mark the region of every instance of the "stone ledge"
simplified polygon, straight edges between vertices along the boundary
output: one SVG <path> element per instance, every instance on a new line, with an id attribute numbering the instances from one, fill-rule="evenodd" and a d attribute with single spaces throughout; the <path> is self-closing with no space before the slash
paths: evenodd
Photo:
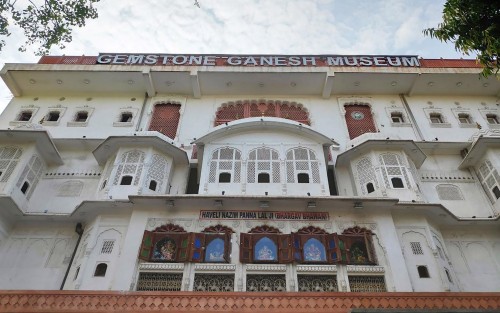
<path id="1" fill-rule="evenodd" d="M 144 271 L 150 271 L 159 270 L 164 271 L 162 270 L 177 271 L 183 271 L 184 267 L 184 263 L 140 263 L 139 266 L 139 270 Z"/>

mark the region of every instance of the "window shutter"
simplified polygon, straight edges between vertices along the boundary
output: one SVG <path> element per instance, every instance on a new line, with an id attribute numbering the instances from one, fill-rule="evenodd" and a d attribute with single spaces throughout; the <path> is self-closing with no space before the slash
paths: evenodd
<path id="1" fill-rule="evenodd" d="M 230 260 L 232 247 L 231 239 L 231 235 L 233 235 L 229 232 L 226 232 L 224 235 L 224 258 L 227 263 L 229 263 L 232 261 Z"/>
<path id="2" fill-rule="evenodd" d="M 178 245 L 177 254 L 177 262 L 187 262 L 189 257 L 190 243 L 189 245 L 190 234 L 188 233 L 182 233 L 176 236 Z"/>
<path id="3" fill-rule="evenodd" d="M 365 244 L 368 260 L 369 263 L 372 264 L 377 264 L 375 255 L 373 247 L 372 235 L 368 233 L 365 233 L 364 236 Z"/>
<path id="4" fill-rule="evenodd" d="M 191 246 L 189 258 L 190 261 L 200 263 L 198 262 L 203 262 L 204 258 L 204 254 L 206 242 L 206 234 L 202 233 L 191 233 L 190 236 L 189 242 Z"/>
<path id="5" fill-rule="evenodd" d="M 252 254 L 253 246 L 252 242 L 253 236 L 252 234 L 242 233 L 240 235 L 240 262 L 243 263 L 252 263 L 253 261 Z"/>
<path id="6" fill-rule="evenodd" d="M 291 234 L 288 234 L 284 235 L 279 235 L 278 238 L 278 247 L 279 251 L 278 262 L 281 263 L 292 263 L 294 258 L 293 255 L 293 244 L 292 246 L 293 239 Z"/>
<path id="7" fill-rule="evenodd" d="M 153 232 L 149 231 L 144 231 L 143 239 L 142 242 L 139 255 L 139 259 L 146 261 L 149 261 L 153 245 Z"/>
<path id="8" fill-rule="evenodd" d="M 335 233 L 333 234 L 327 234 L 326 237 L 326 247 L 328 255 L 327 259 L 329 263 L 337 263 L 341 262 L 342 258 L 342 253 L 340 247 L 339 239 L 337 234 Z"/>
<path id="9" fill-rule="evenodd" d="M 302 247 L 303 247 L 301 240 L 301 235 L 297 233 L 292 233 L 293 239 L 293 257 L 296 262 L 301 263 L 303 262 L 303 251 Z"/>
<path id="10" fill-rule="evenodd" d="M 337 236 L 338 240 L 338 244 L 340 252 L 340 258 L 338 262 L 341 263 L 345 264 L 349 263 L 349 245 L 350 241 L 348 237 L 348 236 L 343 235 L 339 235 Z"/>

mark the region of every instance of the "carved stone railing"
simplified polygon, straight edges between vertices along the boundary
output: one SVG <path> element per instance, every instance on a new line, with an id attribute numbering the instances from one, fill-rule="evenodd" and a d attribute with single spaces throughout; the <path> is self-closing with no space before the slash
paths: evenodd
<path id="1" fill-rule="evenodd" d="M 324 312 L 380 311 L 387 312 L 417 311 L 448 312 L 452 311 L 495 312 L 500 312 L 500 293 L 398 293 L 394 292 L 382 293 L 281 293 L 252 293 L 234 292 L 222 293 L 188 292 L 144 292 L 78 291 L 0 291 L 0 312 L 49 312 L 53 313 L 64 312 L 145 312 L 152 311 L 175 312 L 274 312 L 278 313 L 289 312 L 313 313 Z"/>

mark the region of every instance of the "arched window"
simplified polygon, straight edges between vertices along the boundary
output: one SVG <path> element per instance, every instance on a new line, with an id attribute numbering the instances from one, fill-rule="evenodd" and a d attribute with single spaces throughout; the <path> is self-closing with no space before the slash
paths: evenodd
<path id="1" fill-rule="evenodd" d="M 278 259 L 278 248 L 276 242 L 266 236 L 257 240 L 254 246 L 253 253 L 254 257 L 254 261 L 259 262 L 276 262 Z"/>
<path id="2" fill-rule="evenodd" d="M 286 156 L 287 183 L 320 183 L 319 162 L 316 157 L 314 152 L 309 149 L 299 147 L 288 150 Z"/>
<path id="3" fill-rule="evenodd" d="M 420 266 L 417 266 L 417 270 L 420 278 L 430 278 L 429 272 L 427 266 L 422 265 L 418 265 Z"/>
<path id="4" fill-rule="evenodd" d="M 282 235 L 278 229 L 265 225 L 263 226 L 255 227 L 248 233 L 241 233 L 240 238 L 240 261 L 243 263 L 288 263 L 292 262 L 292 258 L 291 235 Z"/>
<path id="5" fill-rule="evenodd" d="M 310 263 L 315 264 L 340 262 L 340 248 L 338 244 L 338 238 L 337 234 L 329 234 L 324 230 L 320 228 L 310 226 L 299 229 L 296 234 L 292 232 L 294 253 L 294 260 L 299 263 Z"/>
<path id="6" fill-rule="evenodd" d="M 133 150 L 122 154 L 122 155 L 118 164 L 114 180 L 112 185 L 138 185 L 141 178 L 141 174 L 143 169 L 145 158 L 145 153 L 141 151 L 137 150 Z"/>
<path id="7" fill-rule="evenodd" d="M 378 184 L 376 178 L 374 167 L 370 159 L 366 157 L 364 157 L 356 163 L 356 167 L 357 177 L 359 181 L 361 188 L 361 192 L 365 195 L 375 191 L 375 185 L 378 189 Z"/>
<path id="8" fill-rule="evenodd" d="M 18 180 L 16 185 L 26 197 L 28 199 L 30 198 L 41 176 L 44 169 L 44 165 L 38 155 L 33 155 L 28 163 L 23 170 Z"/>
<path id="9" fill-rule="evenodd" d="M 349 228 L 343 231 L 342 236 L 338 236 L 341 238 L 341 244 L 345 247 L 346 255 L 342 257 L 349 264 L 376 264 L 375 254 L 374 251 L 372 238 L 373 234 L 370 230 L 356 226 L 355 227 Z"/>
<path id="10" fill-rule="evenodd" d="M 22 153 L 22 149 L 15 147 L 0 147 L 0 182 L 7 182 L 7 181 L 17 165 L 20 157 Z"/>
<path id="11" fill-rule="evenodd" d="M 151 180 L 149 184 L 148 189 L 153 190 L 151 191 L 156 191 L 157 189 L 157 182 L 155 180 Z"/>
<path id="12" fill-rule="evenodd" d="M 387 188 L 408 188 L 411 186 L 408 173 L 407 168 L 403 163 L 401 158 L 399 155 L 392 153 L 386 153 L 381 155 L 380 156 L 380 162 L 383 168 L 381 168 L 385 183 Z"/>
<path id="13" fill-rule="evenodd" d="M 490 199 L 492 203 L 495 203 L 500 196 L 500 188 L 499 190 L 500 182 L 500 177 L 497 170 L 489 160 L 485 160 L 479 167 L 477 172 L 480 179 L 482 185 L 485 191 Z"/>
<path id="14" fill-rule="evenodd" d="M 176 138 L 176 134 L 180 117 L 180 109 L 181 105 L 173 103 L 159 103 L 154 106 L 154 108 L 149 128 L 150 131 L 157 131 L 172 139 Z"/>
<path id="15" fill-rule="evenodd" d="M 310 125 L 308 113 L 301 105 L 284 103 L 277 101 L 275 102 L 259 102 L 251 103 L 249 102 L 224 105 L 219 108 L 216 113 L 215 126 L 221 125 L 236 120 L 252 117 L 260 117 L 264 116 L 269 117 L 277 117 L 292 120 L 306 125 Z"/>
<path id="16" fill-rule="evenodd" d="M 248 156 L 247 167 L 247 183 L 255 183 L 256 181 L 259 183 L 280 183 L 280 165 L 279 154 L 276 150 L 269 148 L 261 147 L 263 148 L 258 148 L 251 151 Z"/>
<path id="17" fill-rule="evenodd" d="M 105 277 L 107 269 L 107 267 L 108 267 L 106 263 L 100 263 L 95 267 L 94 277 Z"/>
<path id="18" fill-rule="evenodd" d="M 212 158 L 209 162 L 210 169 L 209 176 L 209 183 L 223 182 L 224 183 L 239 183 L 241 178 L 241 152 L 235 148 L 227 147 L 216 149 L 212 154 Z"/>
<path id="19" fill-rule="evenodd" d="M 370 106 L 366 104 L 359 104 L 361 103 L 353 103 L 347 104 L 344 106 L 345 112 L 345 117 L 350 139 L 353 139 L 365 133 L 372 133 L 377 131 L 375 125 L 372 114 Z"/>

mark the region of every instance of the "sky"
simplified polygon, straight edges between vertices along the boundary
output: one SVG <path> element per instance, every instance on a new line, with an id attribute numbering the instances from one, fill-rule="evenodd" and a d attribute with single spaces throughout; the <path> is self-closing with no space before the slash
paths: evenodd
<path id="1" fill-rule="evenodd" d="M 96 5 L 99 16 L 96 20 L 91 20 L 82 28 L 74 30 L 72 43 L 66 44 L 65 49 L 53 48 L 49 55 L 96 55 L 100 53 L 169 53 L 204 54 L 327 54 L 416 55 L 426 58 L 472 58 L 476 56 L 464 56 L 455 50 L 453 44 L 423 36 L 422 29 L 437 26 L 440 21 L 445 0 L 238 0 L 198 0 L 199 6 L 194 5 L 196 0 L 102 0 Z M 6 45 L 0 52 L 0 68 L 6 63 L 36 63 L 40 57 L 35 55 L 36 48 L 29 48 L 25 53 L 17 50 L 25 41 L 21 29 L 11 28 L 12 35 L 6 39 Z M 0 80 L 0 112 L 4 109 L 12 97 L 4 83 Z M 26 3 L 26 0 L 18 0 L 18 4 Z"/>

